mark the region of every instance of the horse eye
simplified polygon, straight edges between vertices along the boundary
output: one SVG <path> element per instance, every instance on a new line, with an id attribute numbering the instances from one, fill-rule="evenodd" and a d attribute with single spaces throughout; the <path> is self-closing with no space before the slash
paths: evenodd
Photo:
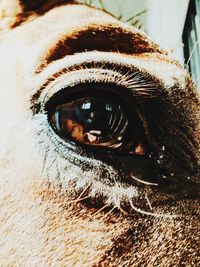
<path id="1" fill-rule="evenodd" d="M 126 99 L 115 93 L 108 90 L 102 85 L 93 85 L 92 91 L 91 86 L 79 86 L 74 92 L 65 94 L 61 93 L 51 101 L 51 105 L 49 105 L 48 111 L 50 124 L 58 135 L 64 140 L 73 142 L 79 145 L 94 149 L 96 148 L 101 149 L 122 151 L 138 155 L 145 155 L 144 129 L 136 111 Z"/>

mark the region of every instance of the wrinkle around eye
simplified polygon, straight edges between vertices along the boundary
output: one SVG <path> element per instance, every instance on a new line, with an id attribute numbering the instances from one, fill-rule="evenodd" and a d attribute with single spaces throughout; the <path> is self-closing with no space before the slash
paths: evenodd
<path id="1" fill-rule="evenodd" d="M 62 75 L 73 71 L 90 68 L 97 68 L 116 71 L 126 76 L 126 73 L 135 72 L 140 72 L 146 79 L 150 81 L 155 88 L 162 87 L 167 87 L 171 86 L 175 83 L 174 72 L 181 79 L 183 79 L 182 71 L 176 63 L 176 62 L 169 60 L 169 58 L 163 55 L 158 56 L 158 55 L 153 53 L 149 54 L 144 54 L 142 58 L 140 56 L 126 56 L 114 53 L 100 52 L 97 51 L 93 52 L 87 52 L 67 57 L 64 58 L 52 63 L 40 73 L 35 73 L 34 77 L 34 81 L 28 86 L 33 88 L 32 98 L 38 98 L 48 85 L 53 82 Z M 158 95 L 157 94 L 157 90 L 154 90 L 154 94 Z M 183 82 L 180 79 L 179 83 Z M 163 63 L 159 64 L 161 60 Z M 34 65 L 38 66 L 40 63 Z"/>
<path id="2" fill-rule="evenodd" d="M 46 91 L 49 86 L 61 77 L 77 71 L 88 71 L 88 78 L 89 80 L 91 75 L 90 71 L 91 69 L 95 71 L 100 70 L 100 71 L 111 72 L 115 73 L 116 78 L 113 76 L 111 81 L 108 74 L 107 83 L 115 83 L 115 78 L 116 80 L 116 84 L 119 82 L 119 86 L 127 87 L 127 90 L 133 91 L 131 93 L 137 97 L 151 98 L 155 98 L 159 95 L 161 91 L 162 85 L 159 80 L 152 76 L 148 73 L 140 71 L 137 67 L 126 65 L 122 65 L 118 63 L 110 62 L 95 62 L 91 61 L 82 63 L 69 66 L 52 73 L 43 83 L 32 96 L 30 101 L 31 103 L 31 109 L 35 114 L 39 108 L 40 102 L 40 96 Z M 101 82 L 102 78 L 100 74 L 98 82 Z M 121 82 L 124 84 L 120 84 Z"/>
<path id="3" fill-rule="evenodd" d="M 111 52 L 115 52 L 123 54 L 128 55 L 151 53 L 163 55 L 167 55 L 167 52 L 159 48 L 159 46 L 152 42 L 144 35 L 135 30 L 131 30 L 125 27 L 120 26 L 117 24 L 112 26 L 108 24 L 102 25 L 97 25 L 93 25 L 85 26 L 80 30 L 76 31 L 76 30 L 69 34 L 61 37 L 56 41 L 54 46 L 48 49 L 48 53 L 46 55 L 42 60 L 43 63 L 40 65 L 36 73 L 40 73 L 45 66 L 47 66 L 54 61 L 58 60 L 66 56 L 73 55 L 77 53 L 92 51 Z M 107 40 L 106 42 L 103 40 Z"/>

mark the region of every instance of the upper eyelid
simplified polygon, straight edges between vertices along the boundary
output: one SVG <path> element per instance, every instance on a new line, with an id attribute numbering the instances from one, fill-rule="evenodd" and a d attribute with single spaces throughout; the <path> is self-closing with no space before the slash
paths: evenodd
<path id="1" fill-rule="evenodd" d="M 87 52 L 66 57 L 51 63 L 41 73 L 34 75 L 34 79 L 29 86 L 29 87 L 33 88 L 33 93 L 31 94 L 36 96 L 47 86 L 49 82 L 54 81 L 58 77 L 66 73 L 77 69 L 86 68 L 90 65 L 92 69 L 99 66 L 102 69 L 109 65 L 109 69 L 115 70 L 115 68 L 120 72 L 121 72 L 120 68 L 127 71 L 124 72 L 132 72 L 136 71 L 140 72 L 149 80 L 153 81 L 155 85 L 159 85 L 160 87 L 167 88 L 172 87 L 176 80 L 180 85 L 183 84 L 183 79 L 185 79 L 185 75 L 183 75 L 183 70 L 178 66 L 172 62 L 166 59 L 162 59 L 162 63 L 160 62 L 161 58 L 156 58 L 156 53 L 152 59 L 149 55 L 137 56 L 126 56 L 122 54 L 111 53 L 94 51 L 95 52 Z M 40 60 L 37 64 L 37 67 L 40 63 Z"/>
<path id="2" fill-rule="evenodd" d="M 89 72 L 92 70 L 102 71 L 113 72 L 112 75 L 115 77 L 109 80 L 109 73 L 107 76 L 107 81 L 104 82 L 109 84 L 111 82 L 128 89 L 132 92 L 133 96 L 142 97 L 150 97 L 148 98 L 156 97 L 159 93 L 158 87 L 163 87 L 159 84 L 159 80 L 157 83 L 155 80 L 145 77 L 145 73 L 143 73 L 139 70 L 135 68 L 127 67 L 110 63 L 105 64 L 100 63 L 91 63 L 80 65 L 75 65 L 70 68 L 66 68 L 53 74 L 50 79 L 47 80 L 31 98 L 31 109 L 36 113 L 36 108 L 40 101 L 40 98 L 43 92 L 48 93 L 45 89 L 49 87 L 54 87 L 57 82 L 59 85 L 59 79 L 65 80 L 64 77 L 66 75 L 78 71 L 84 70 Z M 60 85 L 59 90 L 66 87 L 73 87 L 70 85 Z M 51 95 L 55 94 L 54 90 L 49 90 Z M 90 78 L 90 73 L 88 73 L 88 77 Z M 103 82 L 102 80 L 98 82 Z M 102 77 L 106 79 L 106 77 Z M 67 77 L 66 80 L 67 82 Z"/>

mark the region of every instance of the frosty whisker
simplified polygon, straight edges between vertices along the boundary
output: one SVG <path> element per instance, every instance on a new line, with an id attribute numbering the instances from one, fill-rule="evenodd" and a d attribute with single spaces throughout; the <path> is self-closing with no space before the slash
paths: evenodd
<path id="1" fill-rule="evenodd" d="M 176 215 L 166 214 L 161 214 L 150 212 L 148 212 L 136 207 L 130 199 L 129 201 L 130 205 L 133 210 L 141 214 L 150 216 L 159 217 L 169 218 L 171 219 L 177 217 Z"/>
<path id="2" fill-rule="evenodd" d="M 149 206 L 150 210 L 153 210 L 152 206 L 149 199 L 147 195 L 145 195 L 145 197 Z"/>
<path id="3" fill-rule="evenodd" d="M 155 183 L 147 182 L 138 178 L 134 177 L 136 176 L 132 176 L 130 177 L 140 183 L 147 185 L 159 186 L 157 185 L 159 184 Z"/>

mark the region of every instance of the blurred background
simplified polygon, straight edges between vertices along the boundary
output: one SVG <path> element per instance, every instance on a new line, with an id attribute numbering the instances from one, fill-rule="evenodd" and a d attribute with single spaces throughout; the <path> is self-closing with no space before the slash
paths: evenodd
<path id="1" fill-rule="evenodd" d="M 121 20 L 129 23 L 143 30 L 155 41 L 163 48 L 172 53 L 173 57 L 179 60 L 179 62 L 189 68 L 189 70 L 194 80 L 200 89 L 200 0 L 80 0 L 80 2 L 84 2 L 90 5 L 94 5 L 107 11 L 117 17 Z"/>

